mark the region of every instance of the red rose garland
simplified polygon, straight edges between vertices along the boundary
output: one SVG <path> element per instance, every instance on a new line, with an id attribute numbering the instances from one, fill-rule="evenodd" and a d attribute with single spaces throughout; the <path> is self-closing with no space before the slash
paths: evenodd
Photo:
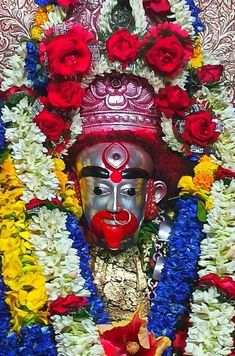
<path id="1" fill-rule="evenodd" d="M 143 2 L 145 9 L 150 11 L 156 14 L 165 15 L 170 12 L 170 5 L 168 1 L 169 0 L 143 0 Z"/>
<path id="2" fill-rule="evenodd" d="M 209 64 L 201 67 L 201 68 L 197 73 L 196 75 L 198 79 L 201 84 L 205 84 L 214 83 L 220 80 L 223 70 L 223 66 L 221 65 L 213 65 Z"/>
<path id="3" fill-rule="evenodd" d="M 48 95 L 48 103 L 62 110 L 65 110 L 74 108 L 74 109 L 78 108 L 81 104 L 85 91 L 76 81 L 65 81 L 61 82 L 50 82 L 47 87 Z"/>
<path id="4" fill-rule="evenodd" d="M 82 74 L 86 73 L 89 69 L 91 62 L 91 52 L 88 46 L 88 42 L 90 42 L 93 38 L 93 34 L 85 30 L 80 26 L 76 25 L 64 35 L 59 35 L 54 38 L 47 44 L 43 43 L 41 49 L 41 53 L 45 51 L 47 56 L 49 67 L 50 72 L 52 75 L 73 76 L 77 74 Z"/>
<path id="5" fill-rule="evenodd" d="M 77 4 L 80 0 L 57 0 L 55 1 L 59 4 L 58 5 L 66 7 Z"/>
<path id="6" fill-rule="evenodd" d="M 185 110 L 189 107 L 190 103 L 190 99 L 188 93 L 182 89 L 178 86 L 170 86 L 168 83 L 165 87 L 160 89 L 155 99 L 155 103 L 160 110 L 160 111 L 164 113 L 167 118 L 171 117 L 175 114 L 182 117 L 185 115 Z"/>
<path id="7" fill-rule="evenodd" d="M 55 114 L 52 113 L 47 110 L 44 110 L 38 114 L 34 119 L 34 121 L 41 130 L 46 136 L 48 140 L 50 140 L 54 142 L 58 141 L 63 131 L 65 131 L 69 126 L 59 115 Z"/>
<path id="8" fill-rule="evenodd" d="M 118 61 L 123 64 L 122 65 L 123 69 L 125 69 L 127 65 L 131 63 L 135 60 L 137 59 L 140 46 L 140 42 L 137 35 L 133 35 L 128 31 L 124 29 L 120 29 L 114 33 L 113 34 L 106 42 L 107 53 L 108 55 L 108 59 L 112 61 Z"/>
<path id="9" fill-rule="evenodd" d="M 147 35 L 145 40 L 148 47 L 148 41 L 152 38 L 155 40 L 151 48 L 147 51 L 146 56 L 146 62 L 157 72 L 161 75 L 166 76 L 170 78 L 175 78 L 183 69 L 185 64 L 190 58 L 192 54 L 192 44 L 187 31 L 183 30 L 180 26 L 172 24 L 166 22 L 157 26 L 151 33 Z"/>
<path id="10" fill-rule="evenodd" d="M 202 110 L 201 111 L 188 115 L 186 118 L 184 129 L 181 136 L 182 140 L 190 145 L 193 144 L 197 145 L 201 147 L 205 147 L 209 144 L 215 143 L 220 133 L 215 131 L 216 129 L 216 124 L 213 120 L 213 118 L 210 113 Z"/>

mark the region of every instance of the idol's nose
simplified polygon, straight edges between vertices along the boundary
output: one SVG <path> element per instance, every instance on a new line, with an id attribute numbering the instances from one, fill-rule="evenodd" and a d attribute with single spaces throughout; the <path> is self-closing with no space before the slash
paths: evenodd
<path id="1" fill-rule="evenodd" d="M 112 213 L 114 213 L 120 211 L 121 209 L 119 198 L 118 188 L 116 185 L 113 189 L 112 194 L 111 193 L 109 201 L 107 205 L 107 210 Z"/>

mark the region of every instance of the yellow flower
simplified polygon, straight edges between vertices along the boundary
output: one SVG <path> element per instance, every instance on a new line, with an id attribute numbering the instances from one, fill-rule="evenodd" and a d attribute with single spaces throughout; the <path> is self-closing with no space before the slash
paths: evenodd
<path id="1" fill-rule="evenodd" d="M 210 172 L 214 173 L 216 170 L 218 166 L 209 156 L 205 155 L 201 157 L 199 161 L 199 164 L 196 165 L 194 169 L 195 174 L 197 174 L 201 172 Z"/>
<path id="2" fill-rule="evenodd" d="M 73 195 L 71 198 L 69 195 L 66 197 L 62 205 L 67 209 L 76 215 L 76 217 L 80 218 L 82 214 L 82 208 L 79 204 L 77 199 L 74 195 L 75 194 L 73 191 Z M 70 191 L 68 191 L 68 195 L 70 193 Z M 66 193 L 65 196 L 67 193 L 66 191 Z"/>
<path id="3" fill-rule="evenodd" d="M 22 265 L 19 257 L 20 251 L 20 249 L 16 249 L 15 251 L 10 253 L 11 254 L 4 254 L 2 258 L 3 273 L 4 281 L 7 285 L 10 285 L 8 284 L 17 277 L 21 270 Z"/>
<path id="4" fill-rule="evenodd" d="M 63 171 L 65 168 L 65 164 L 63 160 L 58 158 L 54 158 L 53 160 L 55 167 L 56 170 Z"/>
<path id="5" fill-rule="evenodd" d="M 41 28 L 38 26 L 33 26 L 31 29 L 31 34 L 32 38 L 36 40 L 40 40 L 42 35 L 42 31 L 43 32 Z"/>
<path id="6" fill-rule="evenodd" d="M 177 187 L 182 189 L 182 192 L 180 192 L 180 196 L 181 195 L 189 194 L 197 196 L 203 199 L 204 200 L 206 200 L 209 194 L 210 193 L 199 186 L 198 186 L 193 182 L 193 178 L 190 176 L 183 176 L 180 180 Z"/>
<path id="7" fill-rule="evenodd" d="M 42 11 L 38 11 L 35 15 L 35 24 L 36 26 L 40 26 L 44 24 L 48 19 L 48 17 L 47 13 Z"/>
<path id="8" fill-rule="evenodd" d="M 212 174 L 207 172 L 208 171 L 204 171 L 197 173 L 195 177 L 193 179 L 193 183 L 208 191 L 209 191 L 211 187 L 213 182 L 214 182 L 214 179 Z"/>
<path id="9" fill-rule="evenodd" d="M 208 197 L 207 201 L 206 199 L 205 209 L 208 211 L 212 209 L 214 205 L 214 202 L 212 198 L 210 197 Z"/>
<path id="10" fill-rule="evenodd" d="M 49 12 L 53 11 L 53 6 L 51 5 L 46 5 L 45 7 L 47 12 Z"/>
<path id="11" fill-rule="evenodd" d="M 193 51 L 193 53 L 190 61 L 190 65 L 193 69 L 197 69 L 201 67 L 202 66 L 202 62 L 203 58 L 201 47 L 201 42 L 199 37 L 197 37 Z"/>

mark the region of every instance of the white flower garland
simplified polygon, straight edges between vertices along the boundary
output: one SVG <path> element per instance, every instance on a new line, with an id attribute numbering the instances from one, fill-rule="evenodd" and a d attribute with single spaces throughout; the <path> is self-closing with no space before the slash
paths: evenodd
<path id="1" fill-rule="evenodd" d="M 9 143 L 9 147 L 12 151 L 12 155 L 17 174 L 20 180 L 25 186 L 22 198 L 26 203 L 35 198 L 43 200 L 49 199 L 50 200 L 55 197 L 58 190 L 58 181 L 53 171 L 54 165 L 51 156 L 47 155 L 47 150 L 43 145 L 46 139 L 45 135 L 40 130 L 32 121 L 32 105 L 28 102 L 28 98 L 24 97 L 16 106 L 10 109 L 6 105 L 2 110 L 2 119 L 5 124 L 7 124 L 5 136 Z M 11 127 L 7 127 L 9 123 Z"/>
<path id="2" fill-rule="evenodd" d="M 143 5 L 143 0 L 130 0 L 130 5 L 132 8 L 132 13 L 135 20 L 135 28 L 134 33 L 140 35 L 138 36 L 143 36 L 146 32 L 147 26 L 147 22 L 145 12 Z"/>
<path id="3" fill-rule="evenodd" d="M 98 22 L 98 26 L 100 30 L 101 33 L 106 37 L 107 37 L 112 34 L 112 30 L 110 26 L 111 18 L 111 13 L 114 8 L 117 4 L 117 0 L 105 0 L 102 5 Z M 142 0 L 130 0 L 130 5 L 132 9 L 132 14 L 134 18 L 135 22 L 135 28 L 133 32 L 134 33 L 140 35 L 138 36 L 142 36 L 146 33 L 147 23 L 145 13 Z"/>
<path id="4" fill-rule="evenodd" d="M 231 180 L 230 184 L 225 184 L 223 180 L 214 182 L 211 191 L 211 196 L 214 206 L 207 215 L 207 222 L 204 226 L 203 231 L 207 234 L 207 238 L 202 241 L 199 264 L 202 268 L 198 273 L 200 277 L 213 273 L 221 277 L 228 276 L 234 278 L 235 264 L 234 256 L 235 252 L 234 246 L 235 242 L 235 180 Z M 222 303 L 218 300 L 219 294 L 215 287 L 210 287 L 207 291 L 203 292 L 197 289 L 193 294 L 193 301 L 191 305 L 191 310 L 190 321 L 192 325 L 189 329 L 188 334 L 186 350 L 187 355 L 200 356 L 230 355 L 233 347 L 233 339 L 232 334 L 234 330 L 234 323 L 232 319 L 235 313 L 234 307 L 226 302 Z"/>
<path id="5" fill-rule="evenodd" d="M 39 264 L 42 268 L 43 274 L 46 279 L 46 284 L 45 284 L 49 302 L 55 300 L 59 297 L 65 297 L 71 294 L 82 297 L 88 297 L 90 293 L 85 287 L 85 281 L 80 272 L 80 260 L 75 249 L 72 246 L 72 239 L 68 239 L 70 234 L 67 230 L 66 226 L 67 214 L 57 209 L 50 210 L 45 207 L 39 208 L 38 214 L 33 216 L 29 228 L 31 235 L 31 244 L 34 250 Z M 54 315 L 51 318 L 56 337 L 58 355 L 69 356 L 76 355 L 80 356 L 89 355 L 103 355 L 103 349 L 99 341 L 99 335 L 95 325 L 89 316 L 85 316 L 80 319 L 75 320 L 72 315 Z"/>
<path id="6" fill-rule="evenodd" d="M 234 324 L 232 320 L 235 313 L 235 308 L 230 304 L 226 302 L 221 303 L 220 298 L 219 300 L 220 295 L 215 287 L 211 287 L 206 291 L 196 290 L 193 294 L 192 315 L 191 313 L 190 321 L 193 325 L 189 328 L 186 348 L 185 351 L 186 355 L 201 356 L 230 355 L 233 348 L 233 339 L 232 334 L 234 330 Z"/>
<path id="7" fill-rule="evenodd" d="M 52 318 L 54 327 L 55 335 L 57 346 L 58 355 L 65 356 L 104 356 L 104 351 L 99 341 L 99 335 L 97 330 L 93 322 L 88 318 L 83 320 L 79 323 L 74 321 L 72 316 L 68 315 L 54 315 Z"/>
<path id="8" fill-rule="evenodd" d="M 214 203 L 214 207 L 210 211 L 207 216 L 207 222 L 204 226 L 203 231 L 207 234 L 207 238 L 202 241 L 201 246 L 201 251 L 199 264 L 202 268 L 199 272 L 199 276 L 201 277 L 207 274 L 212 273 L 218 274 L 221 277 L 229 275 L 235 278 L 234 274 L 235 268 L 235 260 L 232 258 L 230 249 L 235 245 L 235 180 L 232 180 L 228 186 L 222 181 L 215 181 L 212 187 L 211 193 L 211 197 Z"/>
<path id="9" fill-rule="evenodd" d="M 77 138 L 82 132 L 83 124 L 82 119 L 80 115 L 80 109 L 79 107 L 76 111 L 71 114 L 72 120 L 70 128 L 71 137 L 65 148 L 59 155 L 59 156 L 63 156 L 68 154 L 68 149 L 76 142 Z"/>
<path id="10" fill-rule="evenodd" d="M 177 19 L 173 22 L 179 25 L 184 29 L 188 31 L 191 36 L 195 35 L 195 33 L 193 25 L 194 18 L 191 13 L 190 9 L 185 0 L 169 0 L 169 3 L 171 7 L 171 12 L 174 14 L 166 16 L 172 21 L 173 18 Z"/>
<path id="11" fill-rule="evenodd" d="M 9 60 L 8 67 L 2 71 L 1 76 L 3 80 L 1 84 L 1 90 L 4 91 L 12 87 L 12 86 L 16 86 L 20 87 L 24 85 L 30 88 L 33 86 L 32 81 L 28 80 L 27 77 L 27 73 L 24 69 L 26 54 L 27 53 L 26 48 L 26 44 L 24 43 L 17 47 L 16 52 Z"/>
<path id="12" fill-rule="evenodd" d="M 162 137 L 163 141 L 167 143 L 167 144 L 173 151 L 177 151 L 178 152 L 183 153 L 182 144 L 177 140 L 173 131 L 172 124 L 172 119 L 170 118 L 166 118 L 162 113 L 161 120 L 161 125 L 164 136 Z"/>
<path id="13" fill-rule="evenodd" d="M 70 234 L 66 228 L 66 223 L 67 217 L 66 213 L 62 212 L 58 209 L 49 210 L 45 207 L 40 208 L 38 214 L 32 216 L 32 220 L 29 226 L 29 230 L 31 231 L 31 243 L 34 249 L 39 265 L 41 265 L 44 275 L 47 280 L 46 287 L 49 302 L 50 301 L 54 300 L 60 296 L 63 297 L 70 294 L 74 294 L 82 297 L 89 296 L 89 291 L 84 288 L 85 282 L 80 273 L 80 267 L 79 269 L 80 260 L 75 249 L 72 246 L 72 240 L 68 238 Z"/>

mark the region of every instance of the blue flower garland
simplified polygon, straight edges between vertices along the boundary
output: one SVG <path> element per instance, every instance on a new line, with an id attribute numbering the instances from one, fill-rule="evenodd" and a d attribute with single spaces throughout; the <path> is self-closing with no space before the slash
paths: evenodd
<path id="1" fill-rule="evenodd" d="M 25 64 L 24 68 L 27 73 L 28 73 L 27 78 L 33 82 L 33 86 L 35 90 L 37 90 L 40 94 L 44 94 L 45 89 L 48 82 L 48 76 L 47 76 L 39 62 L 39 53 L 38 48 L 35 42 L 33 41 L 28 41 L 26 42 L 26 46 L 27 54 L 25 60 Z"/>
<path id="2" fill-rule="evenodd" d="M 95 323 L 100 324 L 105 324 L 109 322 L 108 313 L 104 309 L 104 304 L 101 297 L 98 295 L 96 287 L 95 288 L 92 272 L 89 264 L 90 260 L 89 249 L 88 245 L 86 241 L 82 230 L 78 223 L 76 217 L 69 213 L 67 213 L 67 220 L 66 225 L 67 229 L 70 233 L 70 236 L 73 241 L 72 247 L 76 249 L 78 253 L 80 260 L 81 275 L 85 280 L 85 287 L 89 290 L 90 294 L 89 301 L 89 313 L 93 316 Z"/>
<path id="3" fill-rule="evenodd" d="M 200 252 L 200 243 L 205 236 L 202 232 L 203 224 L 197 220 L 197 210 L 198 200 L 195 196 L 187 199 L 179 199 L 176 205 L 178 214 L 174 222 L 170 237 L 168 249 L 168 254 L 165 260 L 161 280 L 158 284 L 155 291 L 155 297 L 152 302 L 149 316 L 148 329 L 153 331 L 156 336 L 168 336 L 171 340 L 174 339 L 175 329 L 176 324 L 180 317 L 184 315 L 188 315 L 188 309 L 186 305 L 191 295 L 195 280 L 197 277 L 197 264 Z M 172 355 L 172 348 L 170 348 L 163 355 Z"/>
<path id="4" fill-rule="evenodd" d="M 194 18 L 193 22 L 193 26 L 195 31 L 195 33 L 203 32 L 205 28 L 205 26 L 202 22 L 199 17 L 200 12 L 201 12 L 200 8 L 195 5 L 194 0 L 186 0 L 187 5 L 188 5 L 191 12 L 193 18 Z"/>
<path id="5" fill-rule="evenodd" d="M 42 327 L 37 324 L 31 324 L 28 326 L 23 326 L 20 331 L 21 337 L 15 332 L 10 332 L 10 313 L 9 308 L 5 301 L 6 295 L 5 297 L 6 288 L 2 278 L 2 273 L 0 273 L 0 356 L 33 356 L 37 355 L 42 356 L 56 356 L 57 354 L 53 339 L 52 330 L 50 327 Z M 1 255 L 0 257 L 0 272 L 1 270 Z"/>
<path id="6" fill-rule="evenodd" d="M 3 122 L 1 118 L 2 114 L 1 107 L 2 107 L 2 103 L 3 103 L 0 99 L 0 149 L 4 148 L 5 144 L 5 127 Z"/>

